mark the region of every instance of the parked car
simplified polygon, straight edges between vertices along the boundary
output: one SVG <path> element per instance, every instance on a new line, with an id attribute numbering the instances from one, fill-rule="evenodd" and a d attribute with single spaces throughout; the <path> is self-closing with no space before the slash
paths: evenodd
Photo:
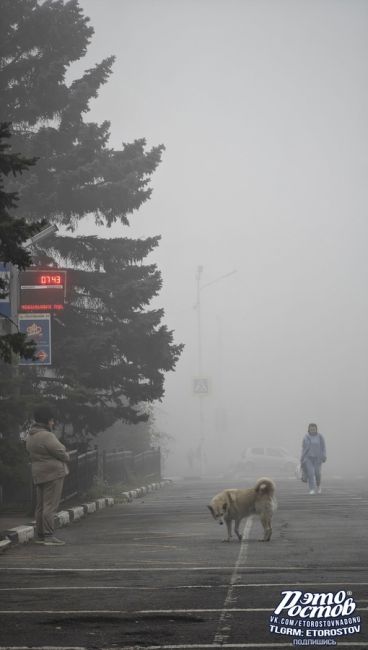
<path id="1" fill-rule="evenodd" d="M 233 466 L 235 477 L 255 475 L 270 474 L 285 476 L 296 476 L 299 460 L 293 456 L 285 449 L 280 447 L 262 446 L 256 446 L 245 449 L 241 455 L 241 460 Z"/>

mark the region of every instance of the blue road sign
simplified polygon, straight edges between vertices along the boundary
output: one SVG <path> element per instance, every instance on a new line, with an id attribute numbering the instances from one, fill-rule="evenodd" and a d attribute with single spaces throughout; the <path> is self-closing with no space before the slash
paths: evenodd
<path id="1" fill-rule="evenodd" d="M 5 286 L 5 292 L 10 292 L 10 265 L 8 264 L 0 263 L 0 279 L 4 282 Z M 11 316 L 10 293 L 4 298 L 0 297 L 0 317 L 3 316 L 10 318 Z M 1 291 L 4 291 L 4 289 L 0 288 Z"/>
<path id="2" fill-rule="evenodd" d="M 44 313 L 39 313 L 35 314 L 19 314 L 19 331 L 27 335 L 27 339 L 35 341 L 36 345 L 35 360 L 21 359 L 19 363 L 21 365 L 33 365 L 40 366 L 51 365 L 51 315 Z"/>

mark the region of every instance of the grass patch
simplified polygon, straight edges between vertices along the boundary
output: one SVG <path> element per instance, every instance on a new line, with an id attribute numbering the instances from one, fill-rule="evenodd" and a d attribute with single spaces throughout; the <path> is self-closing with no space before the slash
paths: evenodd
<path id="1" fill-rule="evenodd" d="M 136 476 L 131 478 L 128 482 L 123 482 L 111 484 L 98 478 L 96 478 L 92 485 L 82 497 L 88 500 L 93 500 L 104 497 L 113 497 L 116 503 L 123 503 L 127 502 L 127 498 L 123 493 L 133 490 L 153 482 L 158 482 L 159 478 L 152 475 L 147 477 L 140 477 Z"/>

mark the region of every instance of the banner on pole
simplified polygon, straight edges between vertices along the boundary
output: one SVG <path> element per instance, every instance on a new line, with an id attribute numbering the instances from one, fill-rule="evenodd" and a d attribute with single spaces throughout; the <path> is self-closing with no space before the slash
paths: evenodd
<path id="1" fill-rule="evenodd" d="M 11 317 L 10 291 L 10 265 L 0 262 L 0 279 L 4 282 L 4 287 L 0 287 L 0 292 L 8 294 L 4 297 L 0 297 L 0 315 L 9 318 Z"/>
<path id="2" fill-rule="evenodd" d="M 28 340 L 32 340 L 36 343 L 35 360 L 22 359 L 19 361 L 19 365 L 31 365 L 42 366 L 51 365 L 51 315 L 44 313 L 38 313 L 36 314 L 19 314 L 19 331 L 26 334 Z"/>

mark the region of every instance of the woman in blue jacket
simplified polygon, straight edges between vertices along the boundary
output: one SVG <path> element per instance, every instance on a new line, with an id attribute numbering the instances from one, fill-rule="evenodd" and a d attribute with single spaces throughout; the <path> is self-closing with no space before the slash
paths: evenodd
<path id="1" fill-rule="evenodd" d="M 324 438 L 318 431 L 317 424 L 311 423 L 308 427 L 308 432 L 303 438 L 301 458 L 301 466 L 304 468 L 308 478 L 309 494 L 321 493 L 321 466 L 326 460 L 326 447 Z"/>

